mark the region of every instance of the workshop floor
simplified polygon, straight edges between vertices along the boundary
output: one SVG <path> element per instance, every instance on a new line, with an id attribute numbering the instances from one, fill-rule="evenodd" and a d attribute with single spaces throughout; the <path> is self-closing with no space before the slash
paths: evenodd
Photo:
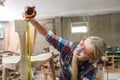
<path id="1" fill-rule="evenodd" d="M 116 72 L 111 72 L 113 73 L 108 73 L 108 79 L 107 78 L 107 74 L 105 74 L 105 80 L 116 80 L 120 80 L 120 72 L 114 73 Z M 37 72 L 35 76 L 35 80 L 44 80 L 44 76 L 41 72 Z M 53 80 L 49 77 L 51 76 L 46 77 L 49 78 L 46 80 Z M 57 80 L 59 80 L 58 77 Z"/>
<path id="2" fill-rule="evenodd" d="M 120 72 L 110 72 L 107 74 L 106 72 L 104 76 L 106 78 L 104 80 L 120 80 Z M 40 71 L 36 71 L 34 75 L 35 75 L 34 78 L 34 80 L 52 80 L 52 79 L 48 74 L 47 79 L 44 78 L 44 74 Z M 9 80 L 19 80 L 19 76 L 18 78 L 12 79 L 6 79 Z M 56 80 L 59 80 L 59 78 L 56 78 Z M 102 80 L 104 79 L 100 79 Z M 1 80 L 1 79 L 0 78 L 0 80 Z"/>

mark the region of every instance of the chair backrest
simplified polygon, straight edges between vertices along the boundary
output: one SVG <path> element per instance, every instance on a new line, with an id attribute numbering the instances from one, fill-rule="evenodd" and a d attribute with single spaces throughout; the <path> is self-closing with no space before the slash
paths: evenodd
<path id="1" fill-rule="evenodd" d="M 26 30 L 27 22 L 24 20 L 15 20 L 15 31 L 18 32 L 20 44 L 20 51 L 21 53 L 19 65 L 20 67 L 19 68 L 20 72 L 20 76 L 21 80 L 28 80 L 29 76 L 27 75 L 29 75 L 29 71 L 28 60 L 27 48 L 26 43 Z"/>

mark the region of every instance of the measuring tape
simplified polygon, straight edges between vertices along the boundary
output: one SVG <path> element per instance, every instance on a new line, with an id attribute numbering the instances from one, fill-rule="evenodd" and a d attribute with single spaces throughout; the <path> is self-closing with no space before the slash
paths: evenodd
<path id="1" fill-rule="evenodd" d="M 28 45 L 27 43 L 28 49 L 27 47 L 28 55 L 28 59 L 30 71 L 30 80 L 32 80 L 32 67 L 31 58 L 30 45 L 30 28 L 27 20 L 27 28 L 26 26 L 27 30 L 27 41 Z"/>
<path id="2" fill-rule="evenodd" d="M 36 13 L 35 6 L 30 7 L 32 6 L 27 6 L 25 10 L 25 18 L 28 19 L 34 18 L 36 15 Z"/>
<path id="3" fill-rule="evenodd" d="M 28 48 L 27 47 L 28 55 L 28 59 L 30 71 L 30 80 L 32 80 L 32 67 L 31 58 L 30 45 L 30 29 L 28 21 L 27 22 L 27 27 L 26 25 L 27 32 L 27 36 Z M 35 17 L 36 15 L 35 7 L 32 7 L 28 6 L 25 11 L 25 18 L 28 20 Z"/>

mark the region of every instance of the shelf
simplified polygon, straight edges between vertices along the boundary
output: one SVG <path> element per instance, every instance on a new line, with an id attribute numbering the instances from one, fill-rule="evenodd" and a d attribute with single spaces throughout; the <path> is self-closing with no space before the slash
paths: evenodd
<path id="1" fill-rule="evenodd" d="M 120 54 L 119 56 L 113 56 L 116 58 L 120 58 Z"/>
<path id="2" fill-rule="evenodd" d="M 114 62 L 107 62 L 107 64 L 112 64 Z"/>
<path id="3" fill-rule="evenodd" d="M 120 60 L 114 60 L 114 62 L 120 62 Z"/>
<path id="4" fill-rule="evenodd" d="M 107 69 L 112 70 L 113 67 L 111 66 L 107 66 Z"/>
<path id="5" fill-rule="evenodd" d="M 120 55 L 114 55 L 116 54 L 112 55 L 107 55 L 108 60 L 107 65 L 107 66 L 109 69 L 110 71 L 110 69 L 114 71 L 114 70 L 118 69 L 116 70 L 120 70 Z"/>
<path id="6" fill-rule="evenodd" d="M 109 55 L 106 57 L 110 57 L 110 58 L 115 56 L 113 55 Z"/>

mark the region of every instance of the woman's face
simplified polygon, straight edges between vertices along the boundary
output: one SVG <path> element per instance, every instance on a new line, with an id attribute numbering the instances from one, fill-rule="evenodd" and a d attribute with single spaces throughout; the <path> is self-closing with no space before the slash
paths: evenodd
<path id="1" fill-rule="evenodd" d="M 83 47 L 83 43 L 81 41 L 80 44 L 78 44 L 76 48 L 73 52 L 73 56 L 76 56 L 78 61 L 81 62 L 83 62 L 90 59 L 90 58 L 86 53 L 85 49 L 84 46 L 87 46 L 86 47 L 86 48 L 89 52 L 93 52 L 92 51 L 91 39 L 87 38 L 89 39 L 87 39 L 84 41 L 84 45 Z"/>

